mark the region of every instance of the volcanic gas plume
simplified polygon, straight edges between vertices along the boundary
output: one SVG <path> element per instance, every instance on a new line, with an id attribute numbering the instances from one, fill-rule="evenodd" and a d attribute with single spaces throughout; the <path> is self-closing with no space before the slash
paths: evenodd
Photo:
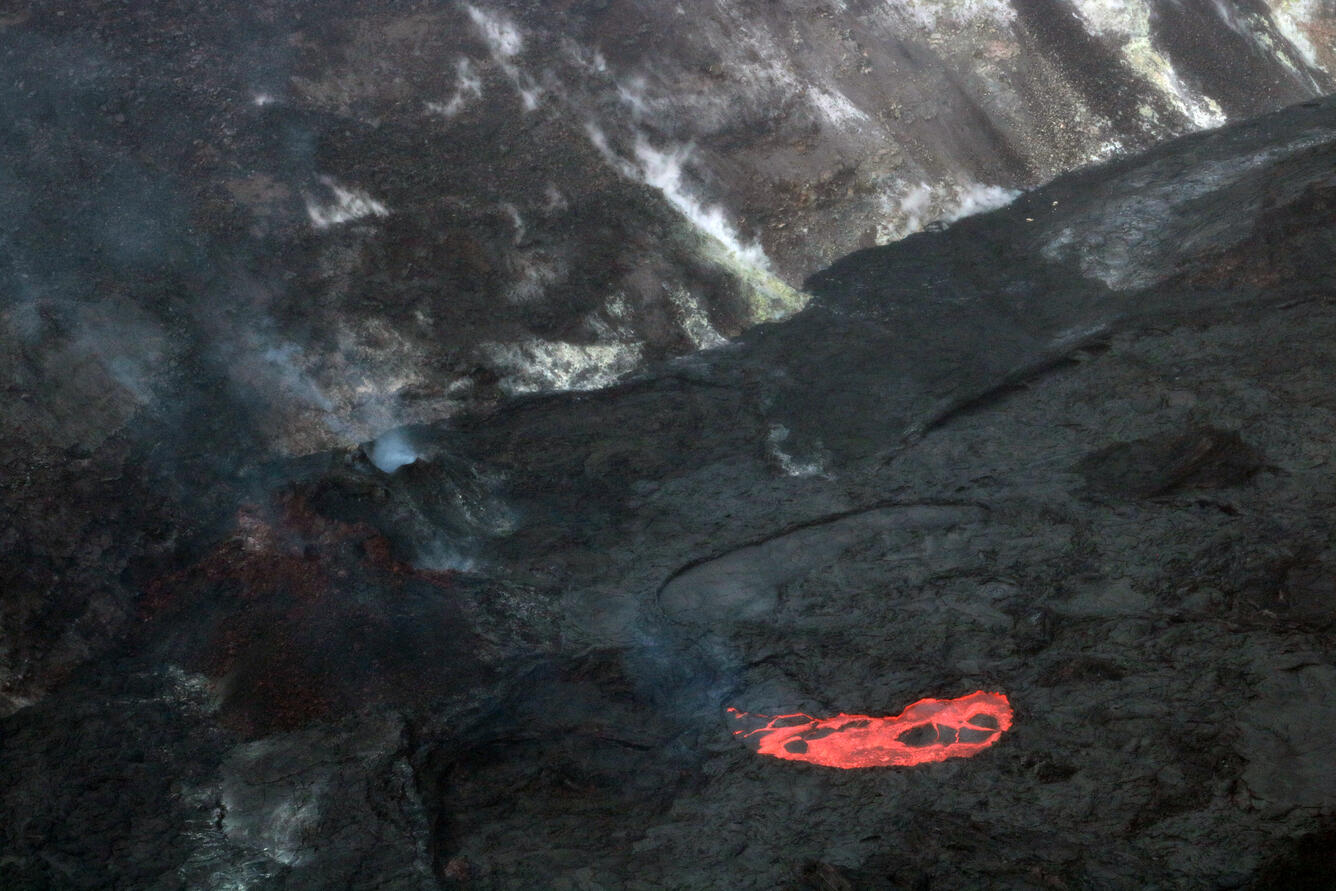
<path id="1" fill-rule="evenodd" d="M 768 720 L 761 727 L 733 731 L 735 736 L 757 740 L 762 755 L 844 769 L 892 766 L 912 766 L 959 757 L 971 757 L 995 743 L 1012 725 L 1013 712 L 1006 694 L 979 691 L 953 700 L 921 699 L 891 718 L 843 714 L 824 719 L 802 714 L 770 716 L 752 714 L 729 708 L 730 715 L 741 721 Z"/>

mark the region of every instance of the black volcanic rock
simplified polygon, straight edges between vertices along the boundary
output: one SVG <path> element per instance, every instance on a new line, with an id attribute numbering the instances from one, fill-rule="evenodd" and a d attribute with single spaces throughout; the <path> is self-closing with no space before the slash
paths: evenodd
<path id="1" fill-rule="evenodd" d="M 0 3 L 0 194 L 8 211 L 0 221 L 0 464 L 7 484 L 0 539 L 12 553 L 0 615 L 0 711 L 34 700 L 134 627 L 134 602 L 158 573 L 200 559 L 232 523 L 237 498 L 263 495 L 269 461 L 353 446 L 401 426 L 482 411 L 515 394 L 588 390 L 796 312 L 809 298 L 791 287 L 836 258 L 1000 203 L 1060 173 L 1143 149 L 1176 135 L 1320 95 L 1333 87 L 1332 10 L 1277 0 L 1098 2 L 703 2 L 302 2 L 128 4 L 118 1 Z M 1245 176 L 1235 196 L 1250 212 L 1215 214 L 1201 232 L 1109 232 L 1099 219 L 1154 216 L 1202 185 L 1168 168 L 1145 173 L 1179 196 L 1130 185 L 1131 210 L 1069 202 L 1029 211 L 1049 248 L 1127 267 L 1158 264 L 1154 245 L 1226 245 L 1214 226 L 1250 219 L 1255 200 L 1277 204 L 1249 243 L 1184 274 L 1184 287 L 1280 286 L 1319 279 L 1286 265 L 1330 236 L 1285 230 L 1293 196 L 1253 194 Z M 995 360 L 969 388 L 914 377 L 923 400 L 985 392 L 1048 335 L 1049 292 L 1099 294 L 1038 260 L 987 308 L 933 329 L 889 313 L 879 324 L 939 337 L 944 369 L 985 333 Z M 868 319 L 811 321 L 800 350 L 773 338 L 755 346 L 810 356 L 810 367 L 789 371 L 818 382 L 831 361 L 849 364 L 822 398 L 842 417 L 836 433 L 782 421 L 764 434 L 812 455 L 858 454 L 884 434 L 864 400 L 879 384 L 846 377 L 868 360 L 841 345 Z M 974 279 L 958 270 L 949 286 L 964 296 L 1033 251 L 991 235 Z M 959 247 L 941 240 L 894 261 L 912 296 Z M 610 484 L 645 451 L 618 445 L 593 460 Z M 1319 183 L 1305 198 L 1319 215 L 1332 197 Z M 784 385 L 758 379 L 747 385 L 786 400 Z M 1036 331 L 997 322 L 1029 315 Z M 1165 161 L 1205 171 L 1194 157 Z"/>
<path id="2" fill-rule="evenodd" d="M 1336 101 L 1322 100 L 1059 179 L 1009 208 L 848 257 L 810 279 L 814 303 L 789 321 L 755 327 L 727 345 L 657 365 L 604 391 L 527 397 L 398 432 L 394 448 L 340 449 L 220 477 L 187 525 L 191 540 L 142 565 L 133 634 L 0 726 L 4 878 L 16 887 L 876 887 L 1270 887 L 1312 872 L 1312 850 L 1335 816 L 1333 618 L 1332 355 L 1336 326 L 1329 258 L 1335 237 Z M 894 714 L 921 696 L 956 697 L 978 689 L 1006 692 L 1016 710 L 1014 727 L 978 756 L 909 768 L 846 771 L 761 757 L 733 736 L 727 707 L 768 715 Z"/>
<path id="3" fill-rule="evenodd" d="M 1293 887 L 1314 877 L 1333 828 L 1336 575 L 1332 480 L 1336 113 L 1330 10 L 1277 2 L 711 3 L 594 2 L 0 3 L 0 280 L 0 809 L 0 888 Z M 906 769 L 841 771 L 763 758 L 734 736 L 729 706 L 757 714 L 895 714 L 911 700 L 1004 690 L 1015 706 L 1015 727 L 977 757 Z M 994 214 L 941 225 L 1073 169 Z M 1167 137 L 1303 101 L 1285 111 L 1170 143 Z"/>
<path id="4" fill-rule="evenodd" d="M 1123 497 L 1152 497 L 1184 488 L 1220 488 L 1241 484 L 1262 468 L 1262 457 L 1244 442 L 1238 431 L 1200 429 L 1178 436 L 1116 444 L 1083 459 L 1078 469 L 1086 476 L 1089 488 L 1094 492 Z"/>

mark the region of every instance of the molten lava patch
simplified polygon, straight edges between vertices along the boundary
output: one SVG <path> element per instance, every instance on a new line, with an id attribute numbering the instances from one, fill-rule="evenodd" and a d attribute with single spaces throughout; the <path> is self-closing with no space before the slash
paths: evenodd
<path id="1" fill-rule="evenodd" d="M 777 716 L 756 715 L 729 708 L 734 719 L 758 726 L 736 730 L 733 734 L 759 743 L 759 754 L 845 769 L 891 766 L 910 766 L 975 755 L 995 742 L 1012 726 L 1013 710 L 1005 694 L 980 691 L 953 700 L 923 699 L 907 707 L 898 716 L 884 717 L 844 714 L 822 719 L 800 714 Z"/>

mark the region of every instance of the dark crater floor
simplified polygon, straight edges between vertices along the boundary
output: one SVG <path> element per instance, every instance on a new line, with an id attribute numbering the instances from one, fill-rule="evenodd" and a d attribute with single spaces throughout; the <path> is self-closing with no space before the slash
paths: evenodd
<path id="1" fill-rule="evenodd" d="M 19 555 L 44 526 L 84 528 L 51 611 L 30 616 L 33 639 L 65 641 L 51 631 L 100 602 L 124 630 L 0 722 L 0 888 L 1288 888 L 1321 885 L 1336 822 L 1336 529 L 1336 386 L 1336 101 L 1321 100 L 1062 178 L 1000 211 L 845 258 L 808 281 L 816 301 L 790 321 L 756 326 L 728 345 L 657 365 L 606 390 L 511 399 L 395 434 L 407 462 L 388 473 L 371 460 L 373 445 L 274 462 L 242 448 L 229 460 L 122 444 L 125 476 L 88 478 L 69 454 L 28 480 L 9 480 L 8 548 Z M 728 707 L 764 714 L 893 714 L 923 696 L 957 697 L 980 689 L 1008 694 L 1015 726 L 979 755 L 908 769 L 840 770 L 762 757 L 733 735 Z M 97 587 L 113 563 L 116 591 Z"/>

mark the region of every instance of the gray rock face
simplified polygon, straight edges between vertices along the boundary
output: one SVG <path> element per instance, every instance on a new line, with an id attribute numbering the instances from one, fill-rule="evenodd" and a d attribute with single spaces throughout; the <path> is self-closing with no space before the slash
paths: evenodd
<path id="1" fill-rule="evenodd" d="M 194 535 L 172 558 L 132 564 L 145 580 L 125 644 L 0 724 L 2 880 L 13 887 L 693 887 L 1293 887 L 1310 875 L 1333 821 L 1330 730 L 1333 594 L 1331 446 L 1336 103 L 1325 99 L 1061 179 L 1000 211 L 849 256 L 809 279 L 813 304 L 786 322 L 754 327 L 730 344 L 657 365 L 605 391 L 534 396 L 398 432 L 392 440 L 214 475 L 208 499 L 161 493 Z M 843 770 L 765 757 L 739 737 L 729 708 L 766 715 L 893 715 L 920 697 L 954 698 L 979 689 L 1007 694 L 1014 726 L 980 754 L 906 769 Z"/>
<path id="2" fill-rule="evenodd" d="M 1330 91 L 1334 10 L 1324 2 L 681 3 L 271 3 L 179 9 L 37 3 L 0 16 L 3 276 L 0 427 L 0 886 L 21 888 L 844 887 L 1298 887 L 1322 872 L 1332 833 L 1331 659 L 1336 553 L 1330 530 L 1336 106 L 1326 99 L 1166 144 L 1167 138 Z M 764 758 L 735 736 L 729 712 L 893 715 L 920 696 L 955 697 L 980 688 L 1009 695 L 1016 725 L 985 753 L 913 769 L 843 771 Z M 1007 208 L 882 246 L 877 244 L 1016 197 Z"/>
<path id="3" fill-rule="evenodd" d="M 917 534 L 940 527 L 950 529 L 970 520 L 981 520 L 979 507 L 967 506 L 912 505 L 895 508 L 874 508 L 774 535 L 757 544 L 747 545 L 687 569 L 670 580 L 659 593 L 659 604 L 670 619 L 712 628 L 720 622 L 763 618 L 777 609 L 781 589 L 836 559 L 856 544 L 875 538 L 888 539 L 894 530 L 909 528 Z"/>
<path id="4" fill-rule="evenodd" d="M 0 366 L 5 378 L 0 464 L 14 489 L 0 535 L 24 556 L 5 575 L 0 682 L 7 708 L 30 700 L 125 630 L 136 593 L 159 570 L 216 533 L 231 510 L 173 509 L 247 464 L 365 442 L 407 423 L 427 423 L 519 394 L 596 389 L 658 361 L 717 345 L 758 323 L 788 317 L 807 303 L 802 277 L 848 253 L 999 204 L 1060 173 L 1141 149 L 1172 136 L 1276 108 L 1332 89 L 1330 2 L 949 2 L 617 3 L 411 3 L 381 0 L 124 9 L 120 3 L 33 3 L 0 16 L 7 81 L 0 89 L 6 216 L 0 235 L 8 287 L 0 307 Z M 1128 206 L 1048 215 L 1052 253 L 1085 257 L 1090 275 L 1155 277 L 1155 246 L 1215 232 L 1146 233 L 1165 209 L 1232 173 L 1182 158 L 1196 172 L 1146 171 Z M 94 514 L 118 514 L 126 503 L 154 514 L 133 532 L 135 561 L 108 542 L 106 524 L 46 503 L 65 487 L 69 462 L 126 497 Z M 66 580 L 100 575 L 97 598 L 84 597 Z M 1098 220 L 1136 216 L 1136 229 L 1111 231 Z"/>
<path id="5" fill-rule="evenodd" d="M 1055 175 L 1193 130 L 1255 115 L 1332 89 L 1334 12 L 1326 2 L 1103 2 L 1080 0 L 711 3 L 412 3 L 285 3 L 125 14 L 118 4 L 33 3 L 3 21 L 11 80 L 2 97 L 8 145 L 6 257 L 13 274 L 0 345 L 15 397 L 6 418 L 26 432 L 11 449 L 95 449 L 109 437 L 177 413 L 244 413 L 261 446 L 291 455 L 366 440 L 400 424 L 432 420 L 507 393 L 596 388 L 648 362 L 714 345 L 757 322 L 791 315 L 807 298 L 789 287 L 846 253 L 1004 202 Z M 1144 212 L 1167 197 L 1139 190 Z"/>
<path id="6" fill-rule="evenodd" d="M 1299 809 L 1315 813 L 1326 813 L 1332 810 L 1336 792 L 1328 766 L 1331 762 L 1330 739 L 1332 666 L 1319 659 L 1306 666 L 1301 658 L 1292 665 L 1269 664 L 1259 692 L 1258 701 L 1240 720 L 1241 750 L 1248 764 L 1242 777 L 1248 793 L 1261 808 L 1275 815 Z"/>

